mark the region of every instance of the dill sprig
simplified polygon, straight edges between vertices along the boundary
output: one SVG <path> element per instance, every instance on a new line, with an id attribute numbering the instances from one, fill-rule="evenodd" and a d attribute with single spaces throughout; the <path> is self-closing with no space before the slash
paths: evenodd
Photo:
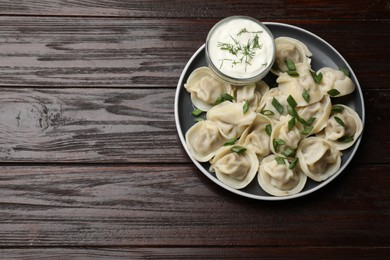
<path id="1" fill-rule="evenodd" d="M 236 36 L 240 36 L 245 33 L 253 34 L 253 37 L 249 39 L 246 43 L 242 43 L 236 38 L 230 35 L 231 40 L 232 39 L 233 43 L 222 42 L 218 42 L 217 47 L 224 51 L 226 51 L 232 55 L 237 57 L 237 59 L 221 59 L 220 69 L 222 67 L 225 61 L 230 61 L 232 66 L 239 64 L 245 64 L 245 72 L 248 65 L 251 66 L 251 61 L 254 57 L 256 53 L 256 49 L 261 49 L 262 45 L 259 42 L 259 35 L 263 31 L 249 31 L 245 28 L 242 28 L 237 34 Z"/>

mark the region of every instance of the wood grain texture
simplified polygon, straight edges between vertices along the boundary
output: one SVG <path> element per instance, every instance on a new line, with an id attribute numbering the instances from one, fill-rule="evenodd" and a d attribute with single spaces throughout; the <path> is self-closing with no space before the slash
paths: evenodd
<path id="1" fill-rule="evenodd" d="M 328 186 L 308 196 L 294 200 L 278 202 L 268 202 L 245 199 L 223 189 L 213 183 L 193 167 L 184 165 L 158 166 L 142 165 L 108 166 L 50 166 L 42 167 L 0 166 L 0 247 L 31 247 L 50 246 L 54 247 L 107 246 L 192 246 L 266 246 L 341 247 L 356 246 L 388 247 L 388 239 L 390 235 L 390 194 L 388 190 L 390 183 L 389 166 L 351 167 Z"/>
<path id="2" fill-rule="evenodd" d="M 0 17 L 0 79 L 0 86 L 27 87 L 84 87 L 165 88 L 174 88 L 185 65 L 193 54 L 204 42 L 209 30 L 218 20 L 162 19 L 131 19 L 63 17 L 6 17 Z M 357 74 L 363 88 L 387 89 L 390 76 L 387 72 L 388 62 L 385 57 L 390 56 L 388 45 L 390 41 L 390 20 L 380 21 L 345 21 L 277 20 L 301 27 L 314 33 L 326 40 L 342 54 Z M 371 39 L 373 30 L 381 32 L 380 40 Z M 351 28 L 359 28 L 352 34 Z"/>
<path id="3" fill-rule="evenodd" d="M 300 0 L 300 1 L 267 0 L 259 2 L 254 0 L 245 0 L 247 1 L 233 0 L 224 1 L 222 0 L 208 1 L 204 0 L 198 1 L 193 0 L 185 1 L 176 0 L 174 1 L 160 1 L 146 0 L 126 1 L 116 0 L 80 1 L 48 0 L 40 1 L 36 0 L 32 1 L 24 0 L 18 1 L 17 6 L 12 0 L 2 0 L 0 14 L 11 15 L 35 15 L 78 16 L 105 16 L 128 17 L 143 17 L 200 18 L 220 18 L 233 15 L 242 14 L 253 16 L 259 19 L 361 19 L 383 18 L 388 19 L 390 12 L 390 6 L 387 0 L 368 0 L 354 1 L 350 0 L 342 1 L 329 0 L 321 1 Z"/>
<path id="4" fill-rule="evenodd" d="M 174 90 L 164 89 L 135 89 L 131 90 L 117 89 L 110 90 L 100 89 L 34 89 L 0 89 L 0 133 L 2 137 L 0 141 L 0 157 L 2 162 L 49 162 L 53 163 L 64 162 L 169 162 L 189 161 L 184 153 L 178 137 L 174 120 L 173 106 L 174 100 Z"/>
<path id="5" fill-rule="evenodd" d="M 185 153 L 177 132 L 174 117 L 174 105 L 175 89 L 90 89 L 24 89 L 2 88 L 0 92 L 0 158 L 1 162 L 27 162 L 54 163 L 75 162 L 82 163 L 106 162 L 125 163 L 129 162 L 148 163 L 162 163 L 171 162 L 186 163 L 191 162 Z M 386 108 L 390 101 L 390 90 L 366 90 L 364 96 L 366 101 L 367 119 L 361 146 L 358 151 L 355 163 L 364 164 L 381 164 L 390 162 L 390 155 L 383 143 L 390 143 L 390 118 Z"/>
<path id="6" fill-rule="evenodd" d="M 134 260 L 139 259 L 157 259 L 161 260 L 186 259 L 257 259 L 261 258 L 274 259 L 287 259 L 318 258 L 321 252 L 321 259 L 346 259 L 350 258 L 357 259 L 384 259 L 389 256 L 390 247 L 378 247 L 374 248 L 365 246 L 353 247 L 281 247 L 277 247 L 175 247 L 150 247 L 128 248 L 124 247 L 106 248 L 92 248 L 88 247 L 80 248 L 76 247 L 64 248 L 42 248 L 36 249 L 32 248 L 14 249 L 0 249 L 0 257 L 4 259 L 27 259 L 31 260 L 52 259 L 63 259 L 63 258 L 92 260 L 107 259 L 130 259 Z"/>

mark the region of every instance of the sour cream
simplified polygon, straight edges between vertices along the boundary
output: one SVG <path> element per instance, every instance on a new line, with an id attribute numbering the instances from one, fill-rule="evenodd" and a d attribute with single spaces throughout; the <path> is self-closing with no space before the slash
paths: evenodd
<path id="1" fill-rule="evenodd" d="M 267 27 L 260 22 L 250 17 L 242 16 L 233 16 L 224 19 L 217 23 L 210 31 L 206 40 L 206 60 L 210 68 L 218 75 L 225 80 L 233 84 L 242 85 L 258 81 L 264 77 L 269 71 L 273 64 L 275 57 L 275 42 L 272 34 Z"/>

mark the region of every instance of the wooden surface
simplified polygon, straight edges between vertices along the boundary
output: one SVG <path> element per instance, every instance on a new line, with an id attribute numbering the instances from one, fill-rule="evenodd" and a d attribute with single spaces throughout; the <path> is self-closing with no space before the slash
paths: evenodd
<path id="1" fill-rule="evenodd" d="M 390 72 L 390 2 L 385 0 L 347 1 L 192 1 L 126 1 L 122 0 L 74 1 L 0 1 L 0 259 L 159 259 L 294 258 L 387 258 L 390 254 Z M 176 129 L 173 110 L 176 86 L 182 70 L 191 56 L 204 42 L 209 29 L 222 18 L 238 14 L 249 15 L 263 21 L 283 22 L 298 26 L 317 34 L 335 47 L 351 65 L 362 87 L 366 108 L 366 123 L 360 147 L 350 166 L 330 185 L 306 197 L 282 202 L 264 202 L 239 197 L 215 185 L 192 164 L 181 145 Z"/>

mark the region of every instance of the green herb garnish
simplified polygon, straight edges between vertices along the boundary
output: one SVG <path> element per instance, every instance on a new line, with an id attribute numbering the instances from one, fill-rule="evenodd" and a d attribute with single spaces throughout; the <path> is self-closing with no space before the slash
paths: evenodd
<path id="1" fill-rule="evenodd" d="M 291 131 L 294 127 L 296 123 L 296 121 L 295 117 L 293 117 L 289 120 L 288 125 L 288 130 Z"/>
<path id="2" fill-rule="evenodd" d="M 249 105 L 248 101 L 245 101 L 243 107 L 243 113 L 245 114 L 249 109 Z"/>
<path id="3" fill-rule="evenodd" d="M 320 84 L 322 80 L 323 76 L 323 74 L 321 72 L 318 74 L 315 73 L 317 72 L 311 71 L 310 72 L 314 80 L 317 84 Z"/>
<path id="4" fill-rule="evenodd" d="M 237 139 L 238 138 L 234 137 L 226 141 L 223 145 L 223 146 L 227 146 L 234 145 L 236 143 Z"/>
<path id="5" fill-rule="evenodd" d="M 297 105 L 297 103 L 294 98 L 290 95 L 289 95 L 287 99 L 288 104 L 293 108 L 295 108 Z"/>
<path id="6" fill-rule="evenodd" d="M 281 165 L 284 165 L 285 163 L 284 159 L 281 157 L 275 157 L 276 162 Z"/>
<path id="7" fill-rule="evenodd" d="M 245 147 L 239 146 L 233 146 L 231 149 L 231 151 L 239 154 L 243 154 L 247 149 Z"/>
<path id="8" fill-rule="evenodd" d="M 344 109 L 344 107 L 339 105 L 334 105 L 331 110 L 332 114 L 341 113 Z"/>
<path id="9" fill-rule="evenodd" d="M 192 115 L 196 117 L 202 114 L 204 111 L 198 108 L 195 108 L 191 113 Z"/>
<path id="10" fill-rule="evenodd" d="M 271 136 L 272 132 L 272 126 L 269 124 L 268 123 L 265 127 L 265 130 L 268 136 Z"/>
<path id="11" fill-rule="evenodd" d="M 236 37 L 240 36 L 245 33 L 249 33 L 253 35 L 253 37 L 248 39 L 249 40 L 245 43 L 240 42 L 238 38 L 231 36 L 229 37 L 232 39 L 233 43 L 222 42 L 218 42 L 217 47 L 224 51 L 226 51 L 233 55 L 237 57 L 237 59 L 222 59 L 220 67 L 222 67 L 224 61 L 231 61 L 232 66 L 239 64 L 245 64 L 245 69 L 246 71 L 247 65 L 251 65 L 251 61 L 255 54 L 255 49 L 261 49 L 262 45 L 259 42 L 259 35 L 263 31 L 249 31 L 245 28 L 243 28 L 237 33 Z"/>
<path id="12" fill-rule="evenodd" d="M 281 139 L 275 138 L 277 139 L 273 139 L 273 146 L 275 151 L 277 152 L 278 149 L 280 145 L 284 145 L 285 143 L 285 141 Z"/>
<path id="13" fill-rule="evenodd" d="M 290 168 L 291 170 L 295 168 L 297 165 L 299 161 L 299 158 L 295 158 L 291 163 L 289 166 L 289 170 Z"/>
<path id="14" fill-rule="evenodd" d="M 287 72 L 289 76 L 290 75 L 292 77 L 299 77 L 299 73 L 296 71 L 292 71 L 288 70 Z"/>
<path id="15" fill-rule="evenodd" d="M 285 59 L 285 63 L 287 67 L 288 71 L 296 71 L 296 67 L 293 60 L 289 59 Z"/>
<path id="16" fill-rule="evenodd" d="M 281 153 L 281 154 L 287 157 L 291 157 L 295 156 L 296 150 L 291 148 L 288 148 Z"/>
<path id="17" fill-rule="evenodd" d="M 339 67 L 339 70 L 343 72 L 345 76 L 349 77 L 350 75 L 349 71 L 345 68 Z"/>
<path id="18" fill-rule="evenodd" d="M 267 110 L 263 109 L 260 113 L 266 116 L 273 116 L 274 114 L 274 112 L 270 110 Z"/>
<path id="19" fill-rule="evenodd" d="M 342 119 L 336 116 L 334 116 L 335 121 L 340 125 L 344 127 L 345 127 L 345 124 Z"/>
<path id="20" fill-rule="evenodd" d="M 313 129 L 313 126 L 305 126 L 302 132 L 300 133 L 304 135 L 309 135 Z"/>
<path id="21" fill-rule="evenodd" d="M 275 97 L 273 97 L 272 102 L 272 104 L 277 111 L 281 114 L 283 113 L 283 107 L 278 101 Z"/>
<path id="22" fill-rule="evenodd" d="M 332 97 L 338 96 L 340 93 L 337 89 L 332 89 L 327 92 L 327 93 Z"/>
<path id="23" fill-rule="evenodd" d="M 350 142 L 354 141 L 354 137 L 352 136 L 345 136 L 338 138 L 337 141 L 344 143 Z"/>
<path id="24" fill-rule="evenodd" d="M 217 105 L 225 101 L 230 101 L 234 100 L 234 97 L 227 93 L 224 93 L 220 95 L 216 100 L 215 104 Z"/>
<path id="25" fill-rule="evenodd" d="M 302 93 L 302 96 L 304 100 L 308 103 L 310 102 L 310 94 L 309 93 L 305 88 Z"/>

